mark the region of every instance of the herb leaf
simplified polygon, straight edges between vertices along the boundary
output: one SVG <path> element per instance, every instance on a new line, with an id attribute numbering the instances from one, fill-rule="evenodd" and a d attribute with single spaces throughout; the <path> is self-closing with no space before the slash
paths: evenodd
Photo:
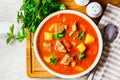
<path id="1" fill-rule="evenodd" d="M 21 37 L 22 34 L 21 34 L 19 30 L 17 36 L 20 37 Z"/>
<path id="2" fill-rule="evenodd" d="M 52 54 L 50 59 L 50 63 L 54 65 L 55 65 L 58 59 L 58 58 L 53 55 L 55 54 Z"/>
<path id="3" fill-rule="evenodd" d="M 11 41 L 12 37 L 8 37 L 6 41 L 7 44 Z"/>
<path id="4" fill-rule="evenodd" d="M 7 45 L 14 37 L 15 39 L 15 34 L 13 33 L 14 31 L 14 26 L 13 24 L 10 28 L 10 32 L 7 33 L 8 37 L 6 41 Z"/>
<path id="5" fill-rule="evenodd" d="M 80 40 L 84 40 L 83 39 L 85 32 L 83 31 L 79 33 L 78 37 Z"/>
<path id="6" fill-rule="evenodd" d="M 21 42 L 27 37 L 22 36 L 20 37 L 19 37 L 16 39 L 20 42 Z"/>
<path id="7" fill-rule="evenodd" d="M 33 34 L 36 30 L 38 26 L 45 17 L 54 12 L 59 10 L 63 10 L 67 8 L 65 6 L 64 4 L 60 4 L 56 2 L 58 0 L 23 0 L 23 2 L 22 6 L 21 6 L 19 11 L 17 15 L 17 21 L 19 24 L 20 20 L 23 24 L 21 27 L 22 33 L 20 33 L 20 30 L 17 35 L 16 37 L 14 33 L 13 35 L 14 31 L 14 26 L 13 24 L 10 28 L 10 33 L 8 33 L 8 37 L 6 41 L 7 45 L 13 38 L 17 37 L 15 38 L 20 42 L 21 42 L 27 37 L 30 32 L 33 32 Z M 55 38 L 58 39 L 63 37 L 64 35 L 64 33 L 55 33 Z M 27 28 L 28 30 L 25 29 Z"/>
<path id="8" fill-rule="evenodd" d="M 78 57 L 78 60 L 83 59 L 87 56 L 83 53 L 80 53 Z"/>
<path id="9" fill-rule="evenodd" d="M 60 39 L 64 37 L 65 35 L 65 31 L 66 33 L 65 29 L 62 33 L 57 33 L 57 32 L 53 34 L 53 38 L 56 39 Z"/>
<path id="10" fill-rule="evenodd" d="M 18 32 L 17 39 L 20 43 L 21 42 L 26 38 L 29 33 L 29 32 L 24 29 L 22 29 L 22 35 L 19 30 Z"/>
<path id="11" fill-rule="evenodd" d="M 66 6 L 64 4 L 60 4 L 60 10 L 65 10 L 66 8 Z"/>
<path id="12" fill-rule="evenodd" d="M 17 20 L 18 24 L 20 21 L 23 23 L 22 27 L 22 31 L 23 31 L 25 32 L 20 35 L 20 33 L 17 39 L 17 40 L 21 42 L 26 38 L 28 33 L 31 32 L 33 32 L 33 34 L 36 30 L 38 26 L 45 17 L 54 12 L 59 10 L 63 10 L 67 8 L 65 6 L 64 4 L 60 4 L 56 2 L 58 0 L 23 0 L 23 3 L 21 7 L 19 13 L 18 11 Z M 28 28 L 28 32 L 24 30 L 27 28 Z M 63 34 L 61 35 L 60 33 L 59 37 L 62 37 L 63 35 Z"/>
<path id="13" fill-rule="evenodd" d="M 10 32 L 13 33 L 14 29 L 14 23 L 10 28 Z"/>

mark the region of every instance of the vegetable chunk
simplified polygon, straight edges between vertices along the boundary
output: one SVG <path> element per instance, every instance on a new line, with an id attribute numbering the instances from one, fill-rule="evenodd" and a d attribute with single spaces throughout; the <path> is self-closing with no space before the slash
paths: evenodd
<path id="1" fill-rule="evenodd" d="M 76 44 L 75 42 L 71 42 L 71 43 L 74 47 Z"/>
<path id="2" fill-rule="evenodd" d="M 86 46 L 82 43 L 78 45 L 77 48 L 81 53 L 85 51 L 86 50 Z"/>
<path id="3" fill-rule="evenodd" d="M 92 35 L 88 34 L 86 36 L 85 43 L 87 44 L 91 43 L 95 41 L 95 39 Z"/>
<path id="4" fill-rule="evenodd" d="M 54 24 L 53 24 L 49 27 L 49 31 L 52 31 L 54 27 Z"/>
<path id="5" fill-rule="evenodd" d="M 71 62 L 71 66 L 74 67 L 76 66 L 76 62 L 74 61 L 75 62 Z"/>
<path id="6" fill-rule="evenodd" d="M 70 48 L 73 46 L 71 45 L 70 41 L 64 39 L 62 42 L 68 52 L 72 51 L 71 50 Z"/>
<path id="7" fill-rule="evenodd" d="M 44 60 L 48 63 L 50 63 L 50 57 L 44 57 Z"/>
<path id="8" fill-rule="evenodd" d="M 53 38 L 53 34 L 48 32 L 45 32 L 44 35 L 45 40 L 52 40 Z"/>
<path id="9" fill-rule="evenodd" d="M 79 66 L 77 66 L 74 68 L 78 71 L 83 71 L 85 69 Z"/>

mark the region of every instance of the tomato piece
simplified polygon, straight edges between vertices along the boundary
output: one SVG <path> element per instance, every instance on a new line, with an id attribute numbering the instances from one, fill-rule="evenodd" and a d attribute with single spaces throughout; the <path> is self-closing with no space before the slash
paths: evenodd
<path id="1" fill-rule="evenodd" d="M 63 42 L 63 44 L 69 53 L 71 50 L 70 48 L 72 47 L 72 45 L 69 41 L 64 39 L 62 42 Z"/>

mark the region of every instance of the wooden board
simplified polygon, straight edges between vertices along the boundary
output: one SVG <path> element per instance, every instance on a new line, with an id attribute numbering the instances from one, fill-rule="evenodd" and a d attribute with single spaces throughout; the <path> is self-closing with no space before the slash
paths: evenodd
<path id="1" fill-rule="evenodd" d="M 35 56 L 32 44 L 33 40 L 34 34 L 31 33 L 31 35 L 30 33 L 26 40 L 26 64 L 27 68 L 26 66 L 27 70 L 26 68 L 27 72 L 27 75 L 32 78 L 53 78 L 57 77 L 49 73 L 43 68 L 42 67 L 37 60 Z M 66 4 L 68 10 L 69 9 L 70 9 L 78 11 L 83 13 L 86 14 L 86 6 L 82 7 L 83 6 L 79 6 L 74 3 L 74 0 L 59 0 L 60 3 L 62 3 Z M 103 7 L 103 11 L 104 11 L 107 4 L 108 3 L 110 3 L 116 6 L 120 7 L 120 0 L 91 0 L 91 2 L 95 1 L 99 2 L 102 6 Z M 96 19 L 93 19 L 93 20 L 97 25 L 100 19 L 100 17 Z"/>

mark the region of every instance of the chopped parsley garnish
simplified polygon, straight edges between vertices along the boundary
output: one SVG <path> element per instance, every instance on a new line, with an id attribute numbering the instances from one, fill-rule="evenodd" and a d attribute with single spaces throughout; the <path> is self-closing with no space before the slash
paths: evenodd
<path id="1" fill-rule="evenodd" d="M 55 54 L 52 54 L 50 58 L 50 63 L 54 65 L 55 65 L 58 59 L 58 58 L 53 55 Z"/>
<path id="2" fill-rule="evenodd" d="M 65 30 L 61 33 L 57 33 L 56 31 L 53 35 L 53 38 L 56 39 L 60 39 L 64 37 L 65 35 Z"/>
<path id="3" fill-rule="evenodd" d="M 14 26 L 13 24 L 10 28 L 10 32 L 7 33 L 8 37 L 6 41 L 7 45 L 13 38 L 15 38 L 14 30 Z"/>
<path id="4" fill-rule="evenodd" d="M 83 31 L 79 33 L 78 37 L 80 40 L 84 40 L 83 39 L 85 32 Z"/>
<path id="5" fill-rule="evenodd" d="M 78 61 L 79 60 L 86 58 L 86 55 L 84 53 L 80 53 L 78 57 Z"/>

